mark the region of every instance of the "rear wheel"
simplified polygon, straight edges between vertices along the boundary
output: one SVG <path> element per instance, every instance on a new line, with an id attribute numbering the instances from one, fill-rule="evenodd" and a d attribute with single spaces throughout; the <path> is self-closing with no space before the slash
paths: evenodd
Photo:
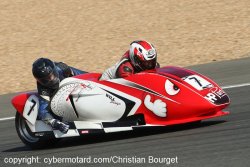
<path id="1" fill-rule="evenodd" d="M 34 149 L 37 149 L 47 147 L 55 144 L 55 143 L 59 140 L 55 138 L 51 138 L 39 137 L 35 136 L 34 133 L 32 133 L 28 125 L 27 124 L 26 120 L 18 113 L 20 112 L 16 112 L 15 123 L 16 130 L 19 137 L 22 141 L 25 144 L 30 147 Z"/>

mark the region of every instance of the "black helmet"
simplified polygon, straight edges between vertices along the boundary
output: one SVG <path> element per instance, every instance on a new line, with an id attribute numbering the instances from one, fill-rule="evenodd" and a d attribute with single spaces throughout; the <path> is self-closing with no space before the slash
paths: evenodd
<path id="1" fill-rule="evenodd" d="M 60 80 L 59 79 L 59 75 L 55 65 L 50 59 L 44 58 L 38 58 L 33 64 L 32 71 L 33 75 L 36 79 L 38 82 L 47 87 L 54 88 L 56 88 L 59 84 Z"/>

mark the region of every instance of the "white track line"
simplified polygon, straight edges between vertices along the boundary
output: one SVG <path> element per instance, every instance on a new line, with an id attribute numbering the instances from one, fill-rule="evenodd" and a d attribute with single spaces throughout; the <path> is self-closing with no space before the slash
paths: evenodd
<path id="1" fill-rule="evenodd" d="M 241 87 L 250 86 L 250 83 L 245 83 L 241 84 L 231 85 L 225 86 L 220 87 L 223 89 L 225 89 L 237 88 Z M 14 117 L 6 117 L 4 118 L 0 118 L 0 121 L 11 120 L 16 118 Z"/>
<path id="2" fill-rule="evenodd" d="M 245 83 L 241 84 L 231 85 L 225 86 L 220 87 L 223 89 L 237 88 L 241 87 L 250 86 L 250 83 Z"/>

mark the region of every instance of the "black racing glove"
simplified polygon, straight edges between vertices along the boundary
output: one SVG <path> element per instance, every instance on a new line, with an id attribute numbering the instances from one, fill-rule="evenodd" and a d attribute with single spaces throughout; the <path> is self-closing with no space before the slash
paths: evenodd
<path id="1" fill-rule="evenodd" d="M 58 130 L 65 134 L 67 133 L 69 129 L 69 125 L 66 123 L 58 121 L 60 120 L 54 119 L 51 124 L 51 125 L 54 130 Z"/>

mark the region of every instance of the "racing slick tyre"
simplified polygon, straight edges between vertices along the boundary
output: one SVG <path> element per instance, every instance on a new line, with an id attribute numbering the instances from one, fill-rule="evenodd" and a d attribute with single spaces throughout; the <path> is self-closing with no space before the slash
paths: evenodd
<path id="1" fill-rule="evenodd" d="M 33 149 L 37 149 L 44 148 L 55 145 L 59 140 L 54 137 L 47 138 L 43 137 L 38 137 L 33 134 L 30 129 L 28 125 L 27 124 L 26 120 L 18 113 L 20 112 L 16 112 L 15 121 L 15 125 L 17 133 L 19 137 L 22 141 L 25 144 Z"/>

